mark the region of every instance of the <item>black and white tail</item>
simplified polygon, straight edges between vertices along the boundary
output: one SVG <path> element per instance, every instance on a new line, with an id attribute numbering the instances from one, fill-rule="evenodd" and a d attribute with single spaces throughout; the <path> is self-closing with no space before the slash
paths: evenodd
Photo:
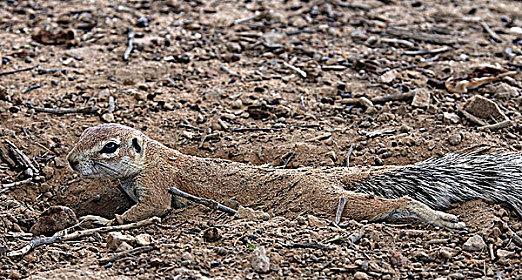
<path id="1" fill-rule="evenodd" d="M 378 175 L 358 184 L 357 191 L 387 198 L 398 198 L 404 196 L 408 196 L 421 202 L 435 209 L 444 209 L 455 203 L 476 199 L 481 199 L 497 203 L 507 204 L 515 210 L 518 216 L 522 218 L 522 153 L 515 153 L 482 155 L 474 154 L 457 154 L 451 153 L 439 158 L 433 158 L 413 165 L 402 167 L 387 173 Z"/>

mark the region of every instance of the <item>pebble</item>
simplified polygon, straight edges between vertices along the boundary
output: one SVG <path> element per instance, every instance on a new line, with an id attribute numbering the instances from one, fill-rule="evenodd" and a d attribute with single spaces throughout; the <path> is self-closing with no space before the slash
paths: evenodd
<path id="1" fill-rule="evenodd" d="M 119 252 L 130 250 L 134 248 L 129 244 L 127 242 L 123 242 L 120 244 L 119 245 L 115 251 L 118 252 Z"/>
<path id="2" fill-rule="evenodd" d="M 44 235 L 49 236 L 53 234 L 58 231 L 62 230 L 78 223 L 78 220 L 74 211 L 68 207 L 64 206 L 51 206 L 44 211 L 37 220 L 35 224 L 31 227 L 30 232 L 37 236 L 40 235 Z"/>
<path id="3" fill-rule="evenodd" d="M 270 260 L 268 256 L 266 254 L 266 250 L 264 247 L 260 246 L 261 247 L 257 247 L 253 252 L 253 255 L 251 259 L 251 265 L 254 270 L 255 271 L 259 273 L 266 273 L 270 271 Z"/>
<path id="4" fill-rule="evenodd" d="M 263 211 L 259 210 L 255 210 L 247 207 L 239 206 L 239 207 L 236 214 L 235 215 L 240 219 L 244 219 L 253 221 L 258 220 L 269 220 L 271 216 L 267 213 Z"/>
<path id="5" fill-rule="evenodd" d="M 449 123 L 457 124 L 460 120 L 460 118 L 457 114 L 453 113 L 444 112 L 443 115 L 444 121 L 448 122 Z"/>
<path id="6" fill-rule="evenodd" d="M 359 280 L 363 280 L 370 279 L 370 277 L 364 272 L 356 272 L 354 275 L 354 279 Z"/>
<path id="7" fill-rule="evenodd" d="M 143 246 L 150 245 L 153 241 L 153 239 L 151 235 L 149 234 L 143 233 L 145 234 L 140 234 L 135 237 L 136 244 L 139 246 Z"/>
<path id="8" fill-rule="evenodd" d="M 214 227 L 210 227 L 206 229 L 205 230 L 203 233 L 203 239 L 207 242 L 215 242 L 221 239 L 221 235 L 218 229 Z"/>
<path id="9" fill-rule="evenodd" d="M 489 119 L 493 118 L 497 119 L 502 120 L 506 119 L 506 117 L 497 104 L 491 100 L 479 95 L 475 95 L 469 100 L 468 100 L 464 106 L 465 110 L 475 116 L 484 119 Z"/>
<path id="10" fill-rule="evenodd" d="M 448 141 L 451 145 L 455 146 L 461 143 L 462 141 L 462 135 L 459 133 L 455 133 L 451 135 L 450 135 L 448 139 Z"/>
<path id="11" fill-rule="evenodd" d="M 514 255 L 516 253 L 514 252 L 501 249 L 498 249 L 497 252 L 497 256 L 502 259 L 503 258 L 508 258 Z"/>
<path id="12" fill-rule="evenodd" d="M 444 247 L 440 248 L 440 249 L 438 253 L 438 256 L 443 259 L 447 259 L 447 260 L 452 258 L 453 257 L 453 253 L 452 253 L 450 248 Z"/>
<path id="13" fill-rule="evenodd" d="M 310 226 L 317 227 L 326 227 L 327 225 L 327 223 L 323 220 L 320 219 L 315 216 L 311 215 L 307 215 L 308 223 Z"/>
<path id="14" fill-rule="evenodd" d="M 418 88 L 413 91 L 414 92 L 414 96 L 411 105 L 415 107 L 422 108 L 426 108 L 428 107 L 430 103 L 431 95 L 429 91 L 425 88 Z"/>
<path id="15" fill-rule="evenodd" d="M 486 244 L 482 237 L 480 235 L 476 234 L 475 234 L 466 241 L 463 245 L 463 250 L 468 251 L 480 251 L 486 248 Z"/>
<path id="16" fill-rule="evenodd" d="M 136 240 L 133 236 L 129 235 L 123 234 L 120 232 L 110 232 L 107 236 L 106 243 L 107 241 L 107 247 L 111 250 L 119 250 L 121 244 L 125 242 L 126 244 L 130 246 L 129 243 L 134 243 Z"/>

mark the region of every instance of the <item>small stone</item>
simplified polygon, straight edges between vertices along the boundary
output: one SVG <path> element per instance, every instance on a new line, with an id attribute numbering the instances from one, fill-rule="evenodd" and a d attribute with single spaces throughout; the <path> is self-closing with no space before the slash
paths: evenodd
<path id="1" fill-rule="evenodd" d="M 496 103 L 484 97 L 479 95 L 474 95 L 464 106 L 464 110 L 465 110 L 475 116 L 484 119 L 489 119 L 494 118 L 498 120 L 503 120 L 508 119 Z"/>
<path id="2" fill-rule="evenodd" d="M 136 26 L 142 28 L 148 27 L 149 25 L 149 20 L 146 16 L 142 16 L 140 17 L 139 17 L 136 23 Z"/>
<path id="3" fill-rule="evenodd" d="M 460 117 L 456 114 L 454 113 L 444 112 L 443 115 L 444 120 L 449 123 L 456 124 L 460 121 Z"/>
<path id="4" fill-rule="evenodd" d="M 55 173 L 54 168 L 53 168 L 49 166 L 45 166 L 42 170 L 44 175 L 45 175 L 45 178 L 48 179 L 52 178 L 54 174 Z"/>
<path id="5" fill-rule="evenodd" d="M 327 225 L 327 223 L 323 220 L 320 219 L 315 216 L 311 215 L 308 215 L 307 217 L 309 225 L 315 227 L 326 227 Z"/>
<path id="6" fill-rule="evenodd" d="M 497 255 L 500 259 L 507 258 L 508 258 L 514 255 L 516 253 L 514 252 L 501 249 L 498 249 L 497 251 Z"/>
<path id="7" fill-rule="evenodd" d="M 486 248 L 486 244 L 482 237 L 480 236 L 481 235 L 475 234 L 466 241 L 463 245 L 463 250 L 468 251 L 480 251 Z"/>
<path id="8" fill-rule="evenodd" d="M 418 88 L 413 91 L 415 95 L 414 94 L 413 100 L 411 104 L 412 106 L 420 108 L 426 108 L 428 107 L 430 103 L 431 95 L 429 91 L 425 88 Z"/>
<path id="9" fill-rule="evenodd" d="M 108 122 L 108 123 L 116 121 L 115 120 L 115 118 L 113 114 L 111 113 L 104 113 L 101 117 L 101 118 L 104 122 Z"/>
<path id="10" fill-rule="evenodd" d="M 462 135 L 459 133 L 455 133 L 449 136 L 448 141 L 451 145 L 455 146 L 461 143 L 462 141 Z"/>
<path id="11" fill-rule="evenodd" d="M 438 253 L 438 256 L 443 259 L 449 260 L 450 259 L 453 257 L 453 254 L 450 248 L 444 247 L 440 248 L 440 249 Z"/>
<path id="12" fill-rule="evenodd" d="M 203 234 L 203 239 L 207 242 L 215 242 L 221 239 L 221 236 L 218 229 L 214 227 L 210 227 L 206 229 Z"/>
<path id="13" fill-rule="evenodd" d="M 461 273 L 453 273 L 448 275 L 450 279 L 465 279 L 465 276 Z"/>
<path id="14" fill-rule="evenodd" d="M 188 261 L 192 261 L 194 260 L 194 256 L 189 252 L 184 252 L 181 257 L 182 260 Z"/>
<path id="15" fill-rule="evenodd" d="M 115 251 L 117 252 L 121 252 L 133 249 L 133 247 L 126 242 L 122 242 Z"/>
<path id="16" fill-rule="evenodd" d="M 266 249 L 264 247 L 260 246 L 253 251 L 253 255 L 251 259 L 251 265 L 254 270 L 255 271 L 259 273 L 268 273 L 270 270 L 270 260 L 267 255 L 266 253 Z"/>
<path id="17" fill-rule="evenodd" d="M 258 220 L 267 220 L 271 217 L 270 216 L 269 214 L 263 211 L 259 210 L 255 210 L 247 207 L 239 206 L 239 207 L 236 214 L 235 215 L 240 219 L 244 219 L 253 221 Z"/>
<path id="18" fill-rule="evenodd" d="M 56 157 L 55 159 L 54 157 L 54 162 L 56 167 L 59 168 L 63 168 L 67 166 L 67 163 L 60 157 Z"/>
<path id="19" fill-rule="evenodd" d="M 118 249 L 123 242 L 127 243 L 130 247 L 129 243 L 135 243 L 136 239 L 133 236 L 129 235 L 122 234 L 121 232 L 110 232 L 107 236 L 107 241 L 106 239 L 107 244 L 107 248 L 111 250 L 118 250 Z"/>
<path id="20" fill-rule="evenodd" d="M 235 42 L 227 44 L 227 48 L 230 52 L 235 53 L 241 53 L 242 49 L 241 45 L 238 43 L 233 43 Z"/>
<path id="21" fill-rule="evenodd" d="M 393 69 L 381 75 L 381 81 L 384 83 L 389 83 L 393 81 L 393 80 L 397 78 L 398 74 L 399 74 L 397 70 Z"/>
<path id="22" fill-rule="evenodd" d="M 363 280 L 370 279 L 370 277 L 364 272 L 356 272 L 354 275 L 354 279 L 359 280 Z"/>
<path id="23" fill-rule="evenodd" d="M 135 240 L 137 245 L 140 246 L 146 246 L 151 244 L 153 240 L 152 236 L 149 234 L 140 234 L 136 236 L 135 235 Z"/>
<path id="24" fill-rule="evenodd" d="M 68 207 L 64 206 L 51 206 L 42 213 L 30 230 L 34 235 L 43 235 L 50 236 L 56 232 L 77 224 L 78 220 L 73 210 Z"/>
<path id="25" fill-rule="evenodd" d="M 241 109 L 243 107 L 243 103 L 241 99 L 237 99 L 232 102 L 231 103 L 231 108 L 234 109 Z"/>

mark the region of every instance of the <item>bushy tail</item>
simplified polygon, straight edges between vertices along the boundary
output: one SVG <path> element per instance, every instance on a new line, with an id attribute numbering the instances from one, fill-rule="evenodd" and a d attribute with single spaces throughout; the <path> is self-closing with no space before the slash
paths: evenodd
<path id="1" fill-rule="evenodd" d="M 357 185 L 357 192 L 369 193 L 387 198 L 396 198 L 404 196 L 408 196 L 426 204 L 434 209 L 444 209 L 455 203 L 476 199 L 509 204 L 522 219 L 522 153 L 516 153 L 481 155 L 475 154 L 455 154 L 451 153 L 439 158 L 434 158 L 409 166 L 401 167 L 393 171 L 375 176 Z"/>

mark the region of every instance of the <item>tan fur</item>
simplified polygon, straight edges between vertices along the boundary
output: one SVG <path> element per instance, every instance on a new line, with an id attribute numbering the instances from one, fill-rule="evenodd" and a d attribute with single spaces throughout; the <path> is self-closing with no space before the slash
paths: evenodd
<path id="1" fill-rule="evenodd" d="M 135 195 L 138 203 L 121 216 L 123 221 L 136 221 L 156 215 L 161 215 L 170 207 L 171 197 L 167 188 L 175 187 L 192 194 L 224 202 L 233 197 L 242 205 L 262 208 L 277 215 L 293 216 L 304 212 L 334 218 L 340 196 L 346 198 L 347 202 L 342 217 L 359 220 L 384 220 L 392 218 L 416 217 L 431 224 L 455 228 L 460 228 L 464 226 L 455 216 L 434 210 L 421 203 L 406 197 L 398 199 L 386 199 L 350 191 L 357 183 L 377 174 L 391 170 L 395 167 L 370 168 L 316 168 L 284 169 L 266 168 L 219 159 L 202 158 L 183 154 L 149 138 L 139 131 L 125 126 L 114 124 L 103 124 L 86 130 L 67 158 L 71 162 L 78 161 L 84 168 L 79 172 L 89 176 L 107 177 L 120 180 L 122 186 Z M 99 156 L 99 151 L 109 139 L 121 139 L 122 145 L 114 157 L 106 159 Z M 142 149 L 141 153 L 137 153 L 130 143 L 133 138 L 139 138 Z M 99 161 L 110 169 L 95 165 Z"/>

